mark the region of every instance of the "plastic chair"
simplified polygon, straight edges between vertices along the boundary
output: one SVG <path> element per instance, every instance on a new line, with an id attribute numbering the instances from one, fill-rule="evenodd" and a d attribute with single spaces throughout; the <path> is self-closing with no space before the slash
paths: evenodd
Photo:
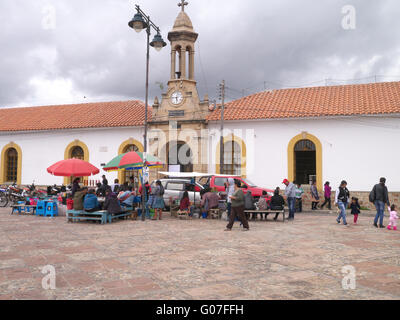
<path id="1" fill-rule="evenodd" d="M 45 216 L 52 216 L 50 217 L 58 216 L 58 207 L 56 202 L 47 202 L 47 204 L 45 208 Z"/>

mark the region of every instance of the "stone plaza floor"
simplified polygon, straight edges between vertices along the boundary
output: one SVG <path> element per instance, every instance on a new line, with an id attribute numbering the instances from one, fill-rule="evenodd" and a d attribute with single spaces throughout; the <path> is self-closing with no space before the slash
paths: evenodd
<path id="1" fill-rule="evenodd" d="M 270 221 L 250 222 L 250 232 L 242 232 L 237 222 L 231 232 L 223 232 L 226 222 L 217 220 L 177 220 L 164 213 L 165 219 L 161 221 L 121 221 L 111 224 L 103 225 L 92 223 L 67 223 L 65 217 L 50 218 L 10 215 L 10 208 L 1 208 L 0 213 L 0 299 L 225 299 L 254 299 L 259 300 L 286 299 L 400 299 L 400 232 L 373 228 L 371 217 L 361 215 L 359 225 L 339 226 L 335 220 L 335 214 L 327 215 L 298 214 L 294 222 Z M 56 273 L 56 290 L 46 290 L 42 288 L 42 268 L 47 265 L 55 266 Z M 352 265 L 356 271 L 356 289 L 346 291 L 342 286 L 342 267 Z"/>

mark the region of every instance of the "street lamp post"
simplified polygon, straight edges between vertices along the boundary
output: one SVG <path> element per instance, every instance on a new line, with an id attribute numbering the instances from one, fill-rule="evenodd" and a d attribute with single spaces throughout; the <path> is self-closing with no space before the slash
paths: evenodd
<path id="1" fill-rule="evenodd" d="M 144 182 L 144 172 L 147 171 L 146 163 L 147 151 L 147 140 L 148 118 L 148 104 L 149 82 L 149 70 L 150 50 L 150 46 L 154 47 L 158 52 L 167 45 L 163 39 L 160 33 L 160 28 L 153 23 L 150 18 L 140 9 L 139 5 L 135 5 L 137 12 L 132 20 L 128 23 L 129 27 L 133 28 L 138 33 L 144 29 L 146 29 L 147 37 L 146 69 L 146 82 L 145 89 L 146 87 L 145 98 L 145 112 L 144 135 L 144 150 L 143 157 L 144 167 L 142 170 L 142 194 L 143 192 L 142 201 L 142 221 L 144 221 L 146 217 L 145 207 L 146 197 L 146 192 Z M 157 32 L 152 41 L 150 43 L 151 28 L 152 28 Z"/>

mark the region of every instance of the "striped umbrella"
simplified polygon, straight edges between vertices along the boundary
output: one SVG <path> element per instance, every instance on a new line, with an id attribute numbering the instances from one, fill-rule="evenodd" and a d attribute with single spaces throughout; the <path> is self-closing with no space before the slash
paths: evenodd
<path id="1" fill-rule="evenodd" d="M 131 170 L 144 168 L 145 164 L 148 167 L 157 167 L 161 168 L 163 165 L 162 161 L 156 157 L 148 154 L 146 158 L 146 163 L 143 162 L 143 152 L 138 152 L 132 151 L 127 153 L 119 155 L 113 159 L 103 167 L 103 171 L 115 171 L 121 169 Z"/>

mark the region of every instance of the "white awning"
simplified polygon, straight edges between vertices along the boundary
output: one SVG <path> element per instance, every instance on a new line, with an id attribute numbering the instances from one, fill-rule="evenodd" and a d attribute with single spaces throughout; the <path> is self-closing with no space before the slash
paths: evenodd
<path id="1" fill-rule="evenodd" d="M 216 174 L 205 173 L 191 172 L 159 172 L 160 174 L 171 177 L 176 178 L 184 178 L 203 177 L 209 177 L 213 176 L 222 177 L 241 177 L 239 176 L 226 175 Z"/>

